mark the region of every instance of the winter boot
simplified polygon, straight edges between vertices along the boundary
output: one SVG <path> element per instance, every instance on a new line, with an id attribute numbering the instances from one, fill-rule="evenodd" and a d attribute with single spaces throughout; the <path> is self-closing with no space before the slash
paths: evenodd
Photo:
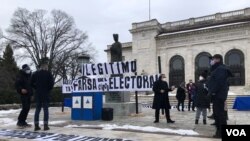
<path id="1" fill-rule="evenodd" d="M 167 123 L 173 123 L 176 122 L 170 119 L 167 119 Z"/>
<path id="2" fill-rule="evenodd" d="M 41 130 L 41 129 L 38 124 L 35 124 L 35 126 L 34 131 L 38 131 Z"/>
<path id="3" fill-rule="evenodd" d="M 203 124 L 205 125 L 206 124 L 206 120 L 203 120 Z"/>
<path id="4" fill-rule="evenodd" d="M 198 124 L 198 120 L 196 118 L 195 123 L 196 124 Z"/>
<path id="5" fill-rule="evenodd" d="M 44 131 L 51 129 L 50 128 L 49 129 L 48 124 L 44 124 Z"/>

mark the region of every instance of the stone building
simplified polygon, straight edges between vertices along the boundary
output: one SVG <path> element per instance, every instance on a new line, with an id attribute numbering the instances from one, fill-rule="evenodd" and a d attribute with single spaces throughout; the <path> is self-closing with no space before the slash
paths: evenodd
<path id="1" fill-rule="evenodd" d="M 197 80 L 200 73 L 205 70 L 209 70 L 209 57 L 215 54 L 221 54 L 224 58 L 224 63 L 229 66 L 235 76 L 236 77 L 230 79 L 231 89 L 234 92 L 238 94 L 245 94 L 250 84 L 250 59 L 250 8 L 210 15 L 173 22 L 160 23 L 155 19 L 147 21 L 135 23 L 132 23 L 132 29 L 129 30 L 132 35 L 132 42 L 124 43 L 122 44 L 123 50 L 123 60 L 137 60 L 138 74 L 144 71 L 148 74 L 154 74 L 158 73 L 158 58 L 160 58 L 161 62 L 162 73 L 165 73 L 168 77 L 170 85 L 178 85 L 183 81 L 188 82 L 190 79 Z M 110 54 L 109 50 L 110 46 L 109 44 L 106 51 L 108 56 L 108 60 L 110 61 Z"/>

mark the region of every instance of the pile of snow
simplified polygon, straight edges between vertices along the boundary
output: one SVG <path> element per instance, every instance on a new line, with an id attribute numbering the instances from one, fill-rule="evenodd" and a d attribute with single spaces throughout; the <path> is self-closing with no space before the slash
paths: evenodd
<path id="1" fill-rule="evenodd" d="M 0 118 L 0 125 L 3 126 L 11 126 L 16 124 L 16 120 L 9 118 Z"/>
<path id="2" fill-rule="evenodd" d="M 68 121 L 49 121 L 49 125 L 54 125 L 66 123 Z"/>
<path id="3" fill-rule="evenodd" d="M 75 125 L 71 125 L 65 126 L 66 128 L 83 127 L 100 128 L 108 130 L 118 129 L 131 130 L 139 131 L 152 132 L 153 132 L 170 133 L 184 135 L 199 135 L 198 133 L 192 130 L 188 130 L 180 129 L 176 130 L 167 128 L 159 128 L 150 126 L 142 127 L 138 126 L 128 125 L 119 126 L 115 124 L 102 124 L 100 125 L 79 125 L 81 126 Z"/>
<path id="4" fill-rule="evenodd" d="M 12 109 L 8 110 L 0 110 L 0 117 L 6 116 L 8 114 L 19 113 L 20 111 L 20 109 L 14 110 L 15 109 Z"/>

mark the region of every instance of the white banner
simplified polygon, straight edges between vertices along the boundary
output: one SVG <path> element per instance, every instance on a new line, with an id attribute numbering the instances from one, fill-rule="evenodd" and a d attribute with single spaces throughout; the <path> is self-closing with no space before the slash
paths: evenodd
<path id="1" fill-rule="evenodd" d="M 68 94 L 72 93 L 72 87 L 73 89 L 72 84 L 72 80 L 63 80 L 62 91 L 63 94 Z"/>
<path id="2" fill-rule="evenodd" d="M 100 78 L 90 78 L 84 79 L 74 80 L 71 87 L 72 88 L 72 92 L 103 92 L 122 91 L 152 91 L 153 83 L 157 80 L 158 80 L 159 75 L 149 75 L 147 76 L 128 76 L 120 77 Z"/>
<path id="3" fill-rule="evenodd" d="M 136 72 L 137 67 L 136 65 L 136 61 L 127 61 L 123 62 L 119 62 L 107 63 L 87 64 L 82 64 L 81 71 L 83 76 L 98 75 L 105 75 L 118 74 L 122 74 L 127 73 Z"/>

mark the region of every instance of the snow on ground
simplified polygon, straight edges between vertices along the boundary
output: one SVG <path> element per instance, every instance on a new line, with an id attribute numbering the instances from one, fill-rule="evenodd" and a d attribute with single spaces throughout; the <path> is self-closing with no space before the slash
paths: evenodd
<path id="1" fill-rule="evenodd" d="M 9 110 L 0 110 L 0 117 L 6 116 L 8 114 L 19 113 L 21 109 L 11 109 Z"/>
<path id="2" fill-rule="evenodd" d="M 49 125 L 53 125 L 66 123 L 68 121 L 49 121 Z"/>
<path id="3" fill-rule="evenodd" d="M 83 127 L 101 128 L 104 129 L 108 130 L 117 129 L 132 130 L 141 131 L 150 132 L 154 132 L 171 133 L 183 135 L 199 135 L 198 133 L 192 130 L 177 129 L 177 130 L 166 128 L 159 128 L 150 126 L 142 127 L 138 126 L 128 125 L 119 126 L 115 124 L 103 124 L 99 125 L 79 125 L 81 126 L 75 125 L 69 125 L 64 127 L 66 128 Z"/>
<path id="4" fill-rule="evenodd" d="M 8 118 L 0 118 L 0 124 L 2 127 L 11 126 L 16 124 L 16 121 L 14 119 Z"/>

